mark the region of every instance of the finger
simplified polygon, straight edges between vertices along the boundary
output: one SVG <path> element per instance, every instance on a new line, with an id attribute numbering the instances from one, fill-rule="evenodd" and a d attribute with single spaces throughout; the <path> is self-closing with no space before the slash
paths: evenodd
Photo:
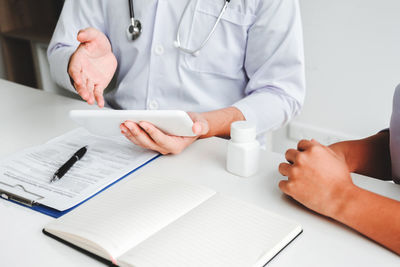
<path id="1" fill-rule="evenodd" d="M 201 114 L 192 112 L 188 112 L 188 114 L 191 118 L 194 124 L 193 123 L 192 129 L 193 133 L 198 136 L 207 134 L 209 131 L 209 126 L 208 122 Z"/>
<path id="2" fill-rule="evenodd" d="M 103 91 L 99 85 L 95 85 L 94 88 L 94 96 L 99 107 L 101 108 L 105 107 L 104 106 L 105 101 L 104 103 Z"/>
<path id="3" fill-rule="evenodd" d="M 131 141 L 133 143 L 139 146 L 141 146 L 143 147 L 139 141 L 137 140 L 136 135 L 134 135 L 130 129 L 124 124 L 126 123 L 122 123 L 120 127 L 121 127 L 121 133 L 123 133 L 127 139 Z"/>
<path id="4" fill-rule="evenodd" d="M 297 149 L 300 151 L 304 151 L 308 149 L 313 146 L 313 143 L 311 141 L 307 140 L 303 140 L 299 141 L 299 142 L 297 146 Z"/>
<path id="5" fill-rule="evenodd" d="M 92 98 L 92 92 L 89 91 L 87 87 L 88 81 L 88 79 L 85 72 L 82 71 L 81 74 L 82 84 L 81 89 L 82 87 L 82 92 L 87 95 L 87 98 L 85 100 L 89 103 Z"/>
<path id="6" fill-rule="evenodd" d="M 287 163 L 281 163 L 278 168 L 279 172 L 284 176 L 289 176 L 290 170 L 292 167 L 293 166 Z"/>
<path id="7" fill-rule="evenodd" d="M 98 37 L 99 31 L 94 28 L 90 27 L 89 28 L 83 29 L 78 32 L 77 39 L 80 43 L 84 43 L 92 41 Z"/>
<path id="8" fill-rule="evenodd" d="M 194 137 L 184 137 L 167 135 L 156 127 L 150 123 L 146 122 L 140 122 L 139 124 L 141 128 L 143 128 L 150 137 L 156 144 L 160 149 L 157 150 L 163 154 L 179 154 L 185 148 L 192 143 L 198 138 Z"/>
<path id="9" fill-rule="evenodd" d="M 77 92 L 81 97 L 83 100 L 87 101 L 89 98 L 89 94 L 86 90 L 85 87 L 82 86 L 82 84 L 78 85 L 79 84 L 74 83 L 74 86 Z"/>
<path id="10" fill-rule="evenodd" d="M 198 121 L 194 122 L 192 129 L 193 133 L 198 136 L 204 135 L 208 133 L 209 131 L 209 126 L 207 121 L 206 121 L 200 120 L 202 121 Z"/>
<path id="11" fill-rule="evenodd" d="M 129 129 L 123 124 L 125 123 L 121 123 L 120 126 L 121 134 L 125 135 L 125 133 L 126 135 Z"/>
<path id="12" fill-rule="evenodd" d="M 139 126 L 146 131 L 146 132 L 157 145 L 161 147 L 166 147 L 168 144 L 168 135 L 167 135 L 157 128 L 152 124 L 147 122 L 142 121 L 142 122 L 139 123 Z"/>
<path id="13" fill-rule="evenodd" d="M 290 182 L 286 180 L 281 180 L 279 183 L 279 187 L 282 192 L 288 195 L 291 195 L 290 186 Z"/>
<path id="14" fill-rule="evenodd" d="M 297 150 L 293 149 L 290 149 L 286 151 L 285 156 L 285 157 L 288 162 L 293 164 L 294 163 L 296 158 L 298 154 L 299 153 L 301 153 Z"/>
<path id="15" fill-rule="evenodd" d="M 199 122 L 195 122 L 192 127 L 192 131 L 196 136 L 200 136 L 205 134 L 208 132 L 204 129 L 204 125 L 203 125 Z"/>
<path id="16" fill-rule="evenodd" d="M 314 139 L 311 139 L 311 143 L 313 143 L 315 145 L 321 145 L 319 142 Z"/>
<path id="17" fill-rule="evenodd" d="M 69 67 L 68 72 L 68 73 L 73 81 L 73 82 L 79 86 L 81 86 L 83 81 L 82 82 L 81 73 L 81 68 L 74 65 L 77 65 L 73 62 L 72 61 Z"/>
<path id="18" fill-rule="evenodd" d="M 129 121 L 128 121 L 123 124 L 129 129 L 129 130 L 127 134 L 128 137 L 134 137 L 138 143 L 139 146 L 149 149 L 161 152 L 162 154 L 163 149 L 160 148 L 149 136 L 146 132 L 139 127 L 136 123 Z"/>
<path id="19" fill-rule="evenodd" d="M 86 79 L 84 77 L 82 73 L 80 73 L 80 78 L 81 76 L 82 83 L 79 84 L 75 83 L 74 84 L 76 90 L 81 97 L 86 101 L 88 101 L 90 97 L 90 93 L 88 91 L 86 87 Z M 84 80 L 85 82 L 83 82 Z"/>
<path id="20" fill-rule="evenodd" d="M 129 129 L 122 123 L 120 126 L 121 133 L 129 140 L 133 143 L 137 145 L 141 145 L 139 143 L 133 135 L 131 134 Z"/>
<path id="21" fill-rule="evenodd" d="M 90 80 L 92 79 L 87 78 L 86 81 L 86 86 L 87 90 L 89 93 L 89 98 L 87 102 L 91 105 L 94 104 L 94 97 L 93 93 L 94 89 L 94 83 Z"/>

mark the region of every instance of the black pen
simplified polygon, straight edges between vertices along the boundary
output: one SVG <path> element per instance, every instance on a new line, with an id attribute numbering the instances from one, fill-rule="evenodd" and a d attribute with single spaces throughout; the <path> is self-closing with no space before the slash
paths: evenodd
<path id="1" fill-rule="evenodd" d="M 69 170 L 74 164 L 84 156 L 87 151 L 87 146 L 83 146 L 85 147 L 80 148 L 73 156 L 56 171 L 53 176 L 50 182 L 51 183 L 56 181 L 62 178 Z"/>

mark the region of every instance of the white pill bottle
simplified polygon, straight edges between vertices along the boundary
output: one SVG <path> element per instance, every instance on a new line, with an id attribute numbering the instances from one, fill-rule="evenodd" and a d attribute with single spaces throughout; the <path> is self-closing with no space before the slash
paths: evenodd
<path id="1" fill-rule="evenodd" d="M 236 121 L 231 124 L 231 138 L 228 142 L 226 167 L 228 171 L 236 175 L 244 177 L 248 177 L 253 175 L 257 173 L 259 165 L 259 161 L 260 145 L 256 138 L 256 126 L 250 122 L 244 121 Z"/>

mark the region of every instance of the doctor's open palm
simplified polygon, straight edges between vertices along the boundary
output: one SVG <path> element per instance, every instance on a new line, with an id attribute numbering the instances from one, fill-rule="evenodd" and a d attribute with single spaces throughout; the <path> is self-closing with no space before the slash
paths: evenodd
<path id="1" fill-rule="evenodd" d="M 117 61 L 111 49 L 111 45 L 107 37 L 101 32 L 93 28 L 89 28 L 79 31 L 77 39 L 80 43 L 80 45 L 71 57 L 68 68 L 68 72 L 73 82 L 74 87 L 81 97 L 90 104 L 92 104 L 96 101 L 99 107 L 103 107 L 104 103 L 103 92 L 110 82 L 115 72 L 117 65 Z"/>

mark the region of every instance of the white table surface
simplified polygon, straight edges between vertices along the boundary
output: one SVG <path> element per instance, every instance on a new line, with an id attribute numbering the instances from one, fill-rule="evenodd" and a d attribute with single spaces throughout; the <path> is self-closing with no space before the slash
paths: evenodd
<path id="1" fill-rule="evenodd" d="M 278 164 L 285 158 L 281 155 L 264 151 L 261 157 L 261 169 L 256 176 L 249 178 L 240 178 L 225 172 L 225 157 L 226 141 L 218 138 L 197 141 L 180 155 L 160 157 L 126 179 L 134 179 L 135 175 L 146 174 L 158 177 L 173 177 L 184 181 L 207 186 L 228 196 L 233 196 L 300 222 L 303 227 L 303 233 L 271 261 L 267 266 L 400 266 L 400 257 L 347 227 L 328 218 L 319 215 L 303 207 L 282 194 L 278 187 L 278 183 L 282 178 L 277 171 Z M 86 103 L 0 80 L 0 158 L 23 148 L 43 143 L 50 139 L 76 127 L 74 123 L 68 119 L 68 110 L 88 108 Z M 44 235 L 41 231 L 44 225 L 55 219 L 4 200 L 0 200 L 0 266 L 102 266 L 103 264 L 59 242 Z M 356 184 L 375 192 L 400 200 L 400 186 L 370 178 L 353 175 Z M 127 181 L 123 180 L 114 186 L 120 186 Z"/>

